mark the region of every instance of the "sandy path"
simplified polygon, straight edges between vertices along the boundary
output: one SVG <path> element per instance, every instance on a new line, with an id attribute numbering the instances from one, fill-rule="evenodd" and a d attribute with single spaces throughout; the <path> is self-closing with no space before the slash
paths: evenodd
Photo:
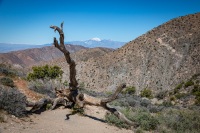
<path id="1" fill-rule="evenodd" d="M 109 125 L 103 121 L 106 111 L 100 107 L 92 106 L 86 106 L 85 108 L 85 112 L 88 116 L 89 117 L 84 116 L 74 115 L 70 116 L 70 120 L 64 120 L 66 119 L 66 115 L 71 113 L 71 110 L 67 109 L 59 109 L 59 108 L 52 111 L 51 110 L 45 111 L 40 114 L 36 114 L 30 115 L 27 118 L 19 119 L 13 116 L 9 116 L 6 121 L 8 122 L 4 123 L 0 123 L 0 133 L 133 133 L 133 131 L 124 129 L 120 129 L 114 126 Z M 20 79 L 16 79 L 14 84 L 18 87 L 20 91 L 26 95 L 28 100 L 34 101 L 39 99 L 43 96 L 41 95 L 36 93 L 27 88 L 27 84 L 26 81 Z"/>
<path id="2" fill-rule="evenodd" d="M 5 133 L 133 133 L 133 131 L 124 129 L 120 129 L 114 126 L 108 125 L 107 123 L 87 117 L 76 115 L 72 115 L 69 120 L 65 120 L 67 114 L 71 113 L 69 109 L 55 109 L 57 110 L 43 112 L 40 114 L 34 114 L 29 117 L 31 118 L 27 118 L 23 121 L 18 119 L 10 121 L 6 123 L 1 123 L 0 130 L 0 132 Z M 102 120 L 103 115 L 105 112 L 103 109 L 95 107 L 87 107 L 86 111 L 89 116 L 93 116 L 98 119 Z"/>

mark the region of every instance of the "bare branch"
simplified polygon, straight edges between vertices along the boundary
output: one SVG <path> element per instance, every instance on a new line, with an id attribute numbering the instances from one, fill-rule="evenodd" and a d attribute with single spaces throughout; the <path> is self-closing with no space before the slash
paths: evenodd
<path id="1" fill-rule="evenodd" d="M 58 31 L 58 32 L 60 36 L 60 44 L 58 44 L 58 42 L 56 38 L 54 36 L 54 46 L 60 50 L 64 55 L 66 60 L 69 65 L 70 73 L 70 83 L 69 85 L 71 90 L 77 90 L 78 83 L 76 79 L 76 68 L 75 70 L 76 65 L 74 61 L 71 59 L 69 51 L 65 48 L 64 41 L 64 33 L 62 27 L 63 29 L 63 23 L 61 23 L 61 28 L 60 28 L 56 26 L 51 26 L 49 27 L 55 30 L 53 31 Z"/>
<path id="2" fill-rule="evenodd" d="M 58 42 L 56 38 L 54 38 L 54 46 L 60 50 L 64 55 L 66 60 L 69 65 L 70 73 L 70 81 L 69 85 L 70 87 L 70 91 L 68 90 L 56 91 L 58 98 L 54 100 L 54 103 L 53 108 L 55 107 L 58 102 L 63 103 L 65 97 L 71 102 L 78 105 L 81 109 L 82 108 L 87 104 L 90 105 L 101 106 L 113 114 L 124 122 L 132 126 L 135 126 L 135 123 L 126 118 L 126 116 L 116 109 L 110 106 L 108 103 L 111 102 L 116 99 L 119 94 L 126 86 L 127 85 L 123 84 L 119 85 L 114 93 L 114 94 L 107 98 L 102 99 L 90 96 L 86 94 L 79 93 L 77 89 L 77 85 L 78 85 L 76 78 L 76 68 L 75 70 L 76 65 L 74 61 L 71 59 L 69 51 L 65 49 L 64 42 L 63 23 L 61 23 L 61 28 L 60 28 L 56 26 L 50 26 L 50 28 L 54 29 L 54 30 L 59 32 L 60 36 L 60 44 L 58 44 Z"/>

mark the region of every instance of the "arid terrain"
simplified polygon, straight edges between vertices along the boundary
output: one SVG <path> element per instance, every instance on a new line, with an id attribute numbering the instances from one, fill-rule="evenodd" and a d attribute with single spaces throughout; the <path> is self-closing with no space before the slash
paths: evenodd
<path id="1" fill-rule="evenodd" d="M 51 111 L 47 111 L 43 112 L 40 114 L 33 114 L 31 115 L 27 118 L 19 119 L 13 116 L 9 117 L 6 123 L 1 123 L 0 128 L 0 132 L 3 133 L 67 133 L 65 132 L 74 133 L 94 133 L 92 132 L 99 133 L 133 133 L 133 131 L 132 130 L 120 129 L 118 127 L 112 126 L 107 123 L 103 120 L 103 115 L 105 114 L 105 110 L 101 108 L 93 107 L 86 107 L 88 108 L 86 111 L 88 116 L 72 115 L 69 120 L 64 120 L 66 119 L 66 115 L 71 113 L 71 110 L 67 109 L 58 109 Z"/>
<path id="2" fill-rule="evenodd" d="M 0 121 L 0 132 L 5 133 L 36 133 L 52 133 L 56 132 L 60 133 L 65 132 L 80 133 L 108 133 L 157 132 L 164 132 L 168 133 L 175 132 L 182 132 L 186 133 L 191 132 L 200 132 L 200 113 L 199 115 L 200 106 L 200 13 L 196 13 L 176 18 L 169 21 L 151 30 L 117 49 L 99 48 L 87 48 L 80 46 L 66 45 L 72 58 L 76 62 L 73 64 L 67 63 L 62 52 L 52 46 L 48 47 L 18 51 L 0 54 L 0 110 Z M 109 102 L 109 106 L 115 107 L 109 111 L 121 111 L 123 115 L 136 124 L 131 126 L 126 124 L 115 116 L 106 112 L 108 108 L 107 103 L 104 104 L 104 108 L 86 105 L 85 110 L 85 115 L 79 115 L 79 113 L 67 117 L 75 108 L 63 108 L 63 106 L 56 106 L 55 110 L 50 110 L 48 106 L 52 106 L 53 101 L 49 102 L 52 99 L 59 96 L 66 98 L 67 93 L 62 95 L 57 89 L 63 89 L 70 88 L 69 79 L 69 66 L 76 66 L 75 79 L 77 79 L 78 85 L 76 89 L 82 93 L 85 93 L 99 99 L 107 98 L 113 94 L 120 83 L 125 83 L 126 87 L 117 94 L 115 101 Z M 46 71 L 44 72 L 41 67 L 46 67 L 50 71 L 50 66 L 56 65 L 63 71 L 62 76 L 56 76 L 52 78 L 46 77 L 40 78 L 41 75 L 50 74 Z M 40 68 L 35 67 L 39 76 L 35 78 L 32 73 L 32 79 L 28 80 L 28 73 L 34 72 L 31 66 L 39 66 Z M 32 102 L 39 111 L 31 110 L 26 106 L 28 102 Z M 24 112 L 33 111 L 24 118 Z M 101 106 L 103 101 L 97 100 L 100 104 L 95 104 Z M 8 115 L 4 110 L 10 113 Z M 21 118 L 16 117 L 18 114 Z M 76 91 L 76 96 L 79 97 Z"/>

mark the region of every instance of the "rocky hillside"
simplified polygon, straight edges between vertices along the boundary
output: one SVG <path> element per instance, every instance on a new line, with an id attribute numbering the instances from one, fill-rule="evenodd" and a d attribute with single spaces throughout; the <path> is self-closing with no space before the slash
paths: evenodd
<path id="1" fill-rule="evenodd" d="M 109 53 L 103 56 L 95 58 L 91 58 L 86 61 L 77 62 L 77 76 L 79 80 L 79 83 L 84 83 L 86 88 L 95 89 L 102 91 L 105 89 L 113 89 L 115 85 L 121 82 L 125 82 L 130 86 L 135 86 L 138 92 L 146 87 L 155 91 L 160 90 L 167 90 L 172 89 L 178 84 L 184 80 L 191 78 L 195 74 L 200 73 L 200 53 L 199 55 L 200 47 L 200 13 L 197 13 L 173 19 L 155 28 L 132 41 L 131 41 L 124 46 L 117 50 Z"/>
<path id="2" fill-rule="evenodd" d="M 103 56 L 109 53 L 111 53 L 115 50 L 109 48 L 105 48 L 97 47 L 98 48 L 83 49 L 74 53 L 71 54 L 71 56 L 75 61 L 77 65 L 77 71 L 80 72 L 78 71 L 82 70 L 82 66 L 79 65 L 83 63 L 84 63 L 90 60 L 90 59 L 94 59 L 94 60 L 99 57 Z M 68 65 L 63 55 L 62 57 L 61 57 L 57 59 L 45 62 L 38 63 L 37 65 L 44 65 L 46 64 L 53 65 L 57 64 L 56 65 L 60 66 L 65 73 L 64 75 L 63 73 L 63 80 L 68 80 L 69 75 L 68 74 Z M 79 80 L 80 75 L 78 73 L 77 78 L 79 81 L 80 83 L 80 78 Z M 81 75 L 82 78 L 86 77 L 84 76 L 86 75 Z M 89 65 L 88 67 L 90 67 Z"/>
<path id="3" fill-rule="evenodd" d="M 48 46 L 46 47 L 40 48 L 36 48 L 23 50 L 6 53 L 1 53 L 0 56 L 0 63 L 5 62 L 10 64 L 14 64 L 19 65 L 23 67 L 25 67 L 33 65 L 39 62 L 49 61 L 55 59 L 57 59 L 63 56 L 63 54 L 57 49 L 53 46 Z M 87 48 L 82 46 L 76 45 L 66 45 L 66 48 L 72 53 L 73 53 L 82 49 L 87 49 Z"/>

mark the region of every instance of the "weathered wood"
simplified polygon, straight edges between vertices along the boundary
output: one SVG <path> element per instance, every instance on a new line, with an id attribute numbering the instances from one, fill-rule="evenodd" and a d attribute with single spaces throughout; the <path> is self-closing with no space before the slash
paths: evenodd
<path id="1" fill-rule="evenodd" d="M 54 36 L 54 46 L 60 50 L 62 52 L 63 52 L 64 55 L 66 60 L 69 65 L 70 73 L 70 81 L 69 86 L 71 90 L 76 90 L 78 85 L 78 83 L 76 79 L 76 67 L 75 69 L 76 65 L 75 62 L 71 59 L 70 54 L 70 52 L 65 48 L 64 41 L 63 23 L 61 24 L 61 28 L 60 28 L 56 26 L 50 26 L 50 28 L 54 29 L 55 33 L 57 30 L 60 36 L 60 45 L 58 42 L 56 38 Z"/>
<path id="2" fill-rule="evenodd" d="M 53 103 L 54 99 L 47 97 L 43 97 L 45 98 L 41 98 L 39 101 L 35 102 L 30 102 L 29 100 L 26 104 L 27 107 L 31 107 L 32 108 L 28 111 L 33 112 L 34 112 L 40 109 L 47 104 L 50 103 L 50 104 Z"/>
<path id="3" fill-rule="evenodd" d="M 111 102 L 116 99 L 118 95 L 126 86 L 125 84 L 121 84 L 117 87 L 115 92 L 110 97 L 101 99 L 102 98 L 98 98 L 84 94 L 86 93 L 83 94 L 78 91 L 78 84 L 76 78 L 76 68 L 75 70 L 76 65 L 74 61 L 71 59 L 69 51 L 65 48 L 64 42 L 63 23 L 62 23 L 60 28 L 56 26 L 51 26 L 49 27 L 55 30 L 53 31 L 58 31 L 58 32 L 60 36 L 60 45 L 58 42 L 56 38 L 54 36 L 54 46 L 60 50 L 64 55 L 66 60 L 69 65 L 70 73 L 70 78 L 69 89 L 63 89 L 59 90 L 55 89 L 56 94 L 57 98 L 53 99 L 50 99 L 44 98 L 35 103 L 29 103 L 29 106 L 33 106 L 36 110 L 37 109 L 41 107 L 48 102 L 53 104 L 52 109 L 54 109 L 55 108 L 57 104 L 61 104 L 65 106 L 69 103 L 73 106 L 76 104 L 77 105 L 81 108 L 84 108 L 84 105 L 88 104 L 89 105 L 100 106 L 112 113 L 120 119 L 126 123 L 132 126 L 135 126 L 136 124 L 128 119 L 127 120 L 126 116 L 116 109 L 110 106 L 108 103 Z"/>

